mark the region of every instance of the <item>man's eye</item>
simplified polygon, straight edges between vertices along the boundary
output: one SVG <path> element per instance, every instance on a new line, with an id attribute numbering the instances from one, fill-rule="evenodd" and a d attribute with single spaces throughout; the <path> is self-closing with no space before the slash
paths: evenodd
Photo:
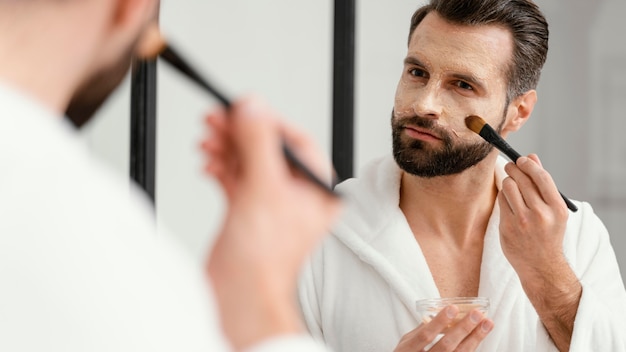
<path id="1" fill-rule="evenodd" d="M 456 84 L 458 87 L 464 90 L 473 90 L 473 87 L 469 84 L 463 81 L 458 81 Z"/>
<path id="2" fill-rule="evenodd" d="M 422 70 L 418 69 L 413 69 L 409 71 L 411 75 L 415 76 L 416 77 L 424 77 L 426 76 L 426 72 Z"/>

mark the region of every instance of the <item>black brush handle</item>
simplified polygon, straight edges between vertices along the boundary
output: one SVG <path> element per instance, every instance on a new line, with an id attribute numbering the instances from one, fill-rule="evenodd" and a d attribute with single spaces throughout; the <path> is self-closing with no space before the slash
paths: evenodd
<path id="1" fill-rule="evenodd" d="M 167 47 L 160 53 L 160 57 L 166 61 L 169 64 L 178 70 L 197 84 L 203 88 L 216 98 L 221 104 L 227 108 L 230 108 L 232 102 L 227 97 L 220 92 L 196 71 L 173 49 L 169 46 L 165 46 Z"/>
<path id="2" fill-rule="evenodd" d="M 494 146 L 508 157 L 511 161 L 515 162 L 522 156 L 517 152 L 503 139 L 493 129 L 489 124 L 485 124 L 480 131 L 479 135 Z"/>
<path id="3" fill-rule="evenodd" d="M 178 70 L 213 96 L 226 108 L 231 108 L 231 101 L 204 78 L 195 70 L 170 46 L 166 46 L 164 50 L 160 53 L 160 57 L 172 66 Z M 283 154 L 290 165 L 302 173 L 307 179 L 321 188 L 328 193 L 334 196 L 339 195 L 333 190 L 332 186 L 325 183 L 312 172 L 304 163 L 299 160 L 283 139 L 282 144 Z"/>
<path id="4" fill-rule="evenodd" d="M 490 125 L 485 124 L 479 133 L 481 137 L 493 145 L 499 150 L 507 156 L 511 161 L 516 162 L 521 156 L 518 152 L 513 149 L 509 144 L 496 133 Z M 578 209 L 576 205 L 564 195 L 559 191 L 559 193 L 565 202 L 567 206 L 572 212 L 576 212 Z"/>

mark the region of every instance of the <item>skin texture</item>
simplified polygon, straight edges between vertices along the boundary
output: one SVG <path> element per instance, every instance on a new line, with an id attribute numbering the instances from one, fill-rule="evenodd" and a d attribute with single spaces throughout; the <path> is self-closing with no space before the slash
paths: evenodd
<path id="1" fill-rule="evenodd" d="M 456 173 L 427 176 L 404 172 L 401 179 L 400 206 L 425 256 L 442 297 L 477 295 L 484 235 L 489 217 L 497 201 L 501 209 L 501 239 L 503 252 L 517 273 L 528 296 L 559 350 L 568 350 L 581 287 L 562 253 L 562 241 L 568 212 L 550 176 L 541 166 L 536 156 L 521 158 L 516 165 L 510 164 L 505 168 L 510 177 L 504 181 L 502 192 L 498 192 L 493 175 L 498 152 L 492 149 L 482 158 L 478 157 L 474 165 Z M 464 125 L 464 118 L 469 115 L 479 115 L 490 125 L 497 126 L 504 137 L 520 128 L 530 116 L 537 98 L 534 89 L 516 98 L 506 105 L 506 68 L 512 58 L 512 40 L 509 30 L 493 25 L 468 27 L 450 24 L 433 12 L 426 16 L 412 35 L 400 80 L 397 87 L 392 124 L 405 119 L 432 120 L 429 124 L 407 124 L 393 130 L 405 146 L 418 141 L 421 147 L 412 150 L 412 158 L 425 164 L 449 145 L 461 149 L 477 149 L 484 141 Z M 458 324 L 447 331 L 446 337 L 433 346 L 432 351 L 474 350 L 486 336 L 494 324 L 488 319 L 477 319 L 476 323 Z M 446 324 L 434 324 L 438 318 L 429 323 L 421 325 L 404 336 L 395 351 L 413 351 L 428 345 Z"/>
<path id="2" fill-rule="evenodd" d="M 210 114 L 208 124 L 212 131 L 205 141 L 203 151 L 207 159 L 207 171 L 222 184 L 228 203 L 226 217 L 206 265 L 207 279 L 214 288 L 225 332 L 237 350 L 274 337 L 305 332 L 295 300 L 296 277 L 304 260 L 315 247 L 335 219 L 340 205 L 337 198 L 330 196 L 289 168 L 282 153 L 281 140 L 285 138 L 304 163 L 320 175 L 330 175 L 330 169 L 318 150 L 307 137 L 281 123 L 279 115 L 258 99 L 249 97 L 238 100 L 229 112 L 217 109 Z M 84 123 L 114 88 L 128 68 L 129 58 L 146 29 L 153 25 L 158 3 L 153 0 L 5 1 L 0 2 L 0 79 L 37 100 L 60 117 L 69 109 L 80 124 Z"/>

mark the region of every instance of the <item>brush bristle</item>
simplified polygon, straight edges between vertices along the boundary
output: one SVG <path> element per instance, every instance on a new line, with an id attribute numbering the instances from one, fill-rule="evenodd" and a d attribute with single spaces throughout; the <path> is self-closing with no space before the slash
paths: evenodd
<path id="1" fill-rule="evenodd" d="M 166 48 L 167 44 L 161 34 L 157 24 L 155 23 L 154 25 L 150 25 L 145 31 L 139 41 L 136 50 L 136 56 L 141 59 L 154 59 Z"/>
<path id="2" fill-rule="evenodd" d="M 486 122 L 480 117 L 475 115 L 471 115 L 465 118 L 465 123 L 468 128 L 474 132 L 478 134 L 479 134 L 482 129 L 485 126 Z"/>

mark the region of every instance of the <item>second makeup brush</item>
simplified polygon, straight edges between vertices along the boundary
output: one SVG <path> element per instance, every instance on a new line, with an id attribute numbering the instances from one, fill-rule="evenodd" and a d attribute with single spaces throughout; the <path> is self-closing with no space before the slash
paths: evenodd
<path id="1" fill-rule="evenodd" d="M 182 73 L 218 100 L 224 107 L 229 108 L 231 105 L 231 101 L 202 76 L 189 64 L 164 40 L 156 26 L 147 29 L 141 42 L 138 50 L 140 57 L 148 59 L 153 59 L 159 57 Z M 304 163 L 299 160 L 287 144 L 283 140 L 282 145 L 282 150 L 285 157 L 292 167 L 296 169 L 304 175 L 307 179 L 323 189 L 325 191 L 333 195 L 337 195 L 332 188 L 332 186 L 325 183 L 312 172 Z"/>

